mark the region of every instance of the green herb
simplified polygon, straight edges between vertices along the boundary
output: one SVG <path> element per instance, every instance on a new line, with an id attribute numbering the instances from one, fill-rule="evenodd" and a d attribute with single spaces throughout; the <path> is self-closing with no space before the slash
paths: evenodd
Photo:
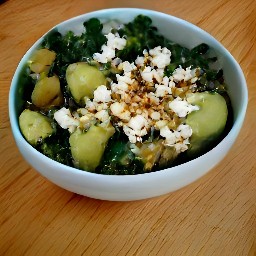
<path id="1" fill-rule="evenodd" d="M 152 49 L 157 46 L 165 46 L 170 42 L 157 32 L 157 28 L 152 25 L 152 21 L 148 16 L 138 15 L 133 21 L 128 23 L 123 26 L 125 27 L 117 31 L 121 37 L 124 36 L 127 40 L 126 47 L 122 50 L 117 52 L 117 56 L 123 60 L 126 60 L 132 62 L 136 59 L 138 55 L 141 55 L 144 49 Z"/>
<path id="2" fill-rule="evenodd" d="M 128 140 L 124 137 L 117 131 L 110 139 L 104 154 L 101 165 L 96 169 L 96 172 L 103 174 L 114 175 L 112 174 L 119 175 L 131 175 L 141 173 L 143 173 L 143 165 L 141 161 L 137 159 L 130 149 Z"/>
<path id="3" fill-rule="evenodd" d="M 42 142 L 38 144 L 36 148 L 42 153 L 48 157 L 56 161 L 69 166 L 73 166 L 71 153 L 70 150 L 69 142 L 68 137 L 69 139 L 69 133 L 67 130 L 61 129 L 59 128 L 57 132 L 51 136 L 44 139 Z"/>

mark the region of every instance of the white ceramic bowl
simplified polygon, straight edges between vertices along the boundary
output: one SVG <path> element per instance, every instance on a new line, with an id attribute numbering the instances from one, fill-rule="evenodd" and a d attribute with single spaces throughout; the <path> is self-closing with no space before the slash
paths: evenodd
<path id="1" fill-rule="evenodd" d="M 214 148 L 207 153 L 193 160 L 175 167 L 155 172 L 144 174 L 123 176 L 111 175 L 112 176 L 91 173 L 66 166 L 50 159 L 34 149 L 23 137 L 19 129 L 18 118 L 22 108 L 20 82 L 22 71 L 32 53 L 41 43 L 43 37 L 36 42 L 28 51 L 21 60 L 14 75 L 10 89 L 9 100 L 9 111 L 12 130 L 17 145 L 22 155 L 38 172 L 51 181 L 61 187 L 73 192 L 90 197 L 99 199 L 121 201 L 135 200 L 149 198 L 165 194 L 181 188 L 196 180 L 205 174 L 223 159 L 235 141 L 242 126 L 246 111 L 248 99 L 248 95 L 246 83 L 243 73 L 239 65 L 228 51 L 215 39 L 210 35 L 196 26 L 178 18 L 165 14 L 150 10 L 126 8 L 124 9 L 109 9 L 92 12 L 68 20 L 56 26 L 61 33 L 71 30 L 77 32 L 81 31 L 83 22 L 93 17 L 96 17 L 103 21 L 111 19 L 117 19 L 125 23 L 132 20 L 136 15 L 143 14 L 149 16 L 152 20 L 154 25 L 158 27 L 160 33 L 164 34 L 168 38 L 186 47 L 191 48 L 203 42 L 214 48 L 224 71 L 224 76 L 229 87 L 229 91 L 234 113 L 234 123 L 232 128 L 225 138 Z"/>

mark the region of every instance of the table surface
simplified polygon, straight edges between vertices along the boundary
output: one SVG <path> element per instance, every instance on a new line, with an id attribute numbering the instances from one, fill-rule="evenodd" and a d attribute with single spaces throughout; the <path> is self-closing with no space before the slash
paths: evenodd
<path id="1" fill-rule="evenodd" d="M 256 185 L 255 146 L 256 142 L 255 129 L 256 85 L 256 0 L 210 0 L 206 1 L 196 0 L 190 3 L 186 0 L 173 1 L 135 0 L 126 1 L 118 0 L 76 1 L 60 0 L 50 1 L 40 0 L 28 1 L 0 1 L 0 86 L 0 104 L 1 108 L 0 135 L 0 255 L 175 255 L 256 255 L 256 221 L 255 217 Z M 244 126 L 236 142 L 229 153 L 219 165 L 198 181 L 173 193 L 152 199 L 132 202 L 111 202 L 92 199 L 75 194 L 58 187 L 41 176 L 24 161 L 19 152 L 12 137 L 8 115 L 8 95 L 12 77 L 21 58 L 28 48 L 43 34 L 55 25 L 67 19 L 87 12 L 109 7 L 136 7 L 158 10 L 185 19 L 199 26 L 217 38 L 231 53 L 237 59 L 243 70 L 248 84 L 249 94 L 249 104 Z"/>

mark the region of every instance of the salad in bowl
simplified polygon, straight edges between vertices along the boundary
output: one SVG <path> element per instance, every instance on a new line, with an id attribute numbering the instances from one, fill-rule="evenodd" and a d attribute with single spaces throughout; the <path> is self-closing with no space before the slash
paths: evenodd
<path id="1" fill-rule="evenodd" d="M 97 198 L 115 200 L 130 200 L 151 197 L 172 191 L 189 183 L 201 176 L 222 159 L 233 143 L 241 126 L 246 104 L 238 106 L 233 104 L 238 101 L 238 91 L 244 92 L 245 82 L 239 66 L 225 48 L 209 35 L 191 24 L 171 16 L 152 11 L 139 9 L 109 9 L 83 15 L 67 21 L 55 27 L 43 36 L 27 53 L 21 62 L 15 74 L 10 94 L 10 115 L 15 139 L 25 158 L 40 172 L 55 183 L 71 191 Z M 120 11 L 128 10 L 126 15 L 120 16 Z M 232 68 L 237 70 L 236 75 L 232 76 Z M 240 80 L 240 84 L 235 80 L 235 76 Z M 161 182 L 162 188 L 157 187 Z"/>

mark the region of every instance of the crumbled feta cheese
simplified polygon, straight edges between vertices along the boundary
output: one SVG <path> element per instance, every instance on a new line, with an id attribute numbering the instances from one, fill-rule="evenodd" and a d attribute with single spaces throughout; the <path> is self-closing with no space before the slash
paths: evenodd
<path id="1" fill-rule="evenodd" d="M 121 94 L 121 99 L 126 103 L 130 105 L 130 104 L 132 100 L 131 96 L 127 93 L 126 93 L 122 95 Z M 130 109 L 130 106 L 129 107 Z"/>
<path id="2" fill-rule="evenodd" d="M 166 76 L 164 76 L 162 80 L 162 84 L 165 86 L 169 86 L 169 78 Z"/>
<path id="3" fill-rule="evenodd" d="M 183 100 L 179 97 L 178 97 L 169 103 L 169 108 L 173 110 L 179 117 L 186 117 L 187 115 L 188 114 L 192 112 L 192 111 L 199 110 L 199 107 L 197 106 L 192 105 L 188 103 L 185 99 Z"/>
<path id="4" fill-rule="evenodd" d="M 72 117 L 70 110 L 64 107 L 54 113 L 54 118 L 60 126 L 64 129 L 69 129 L 70 132 L 73 132 L 76 127 L 79 126 L 79 120 L 76 119 Z"/>
<path id="5" fill-rule="evenodd" d="M 119 94 L 122 94 L 128 90 L 128 84 L 124 82 L 121 81 L 119 82 L 116 84 L 117 83 L 112 83 L 111 88 L 112 91 Z"/>
<path id="6" fill-rule="evenodd" d="M 146 81 L 148 82 L 152 82 L 153 76 L 154 75 L 150 66 L 147 66 L 143 69 L 145 70 L 140 71 L 141 73 L 142 78 Z"/>
<path id="7" fill-rule="evenodd" d="M 144 57 L 142 57 L 138 56 L 135 61 L 135 64 L 139 66 L 140 67 L 144 65 Z"/>
<path id="8" fill-rule="evenodd" d="M 131 115 L 130 111 L 126 110 L 122 112 L 119 116 L 120 119 L 127 122 L 128 121 L 130 120 L 131 116 Z"/>
<path id="9" fill-rule="evenodd" d="M 192 130 L 190 126 L 182 124 L 178 126 L 178 128 L 174 131 L 170 130 L 167 125 L 161 128 L 160 131 L 160 136 L 164 137 L 166 139 L 165 140 L 164 144 L 168 146 L 174 146 L 175 149 L 178 154 L 187 150 L 188 148 L 189 140 L 189 136 L 190 138 L 192 134 Z"/>
<path id="10" fill-rule="evenodd" d="M 173 77 L 170 77 L 169 80 L 169 84 L 167 85 L 171 88 L 174 88 L 175 86 L 175 82 L 173 81 Z"/>
<path id="11" fill-rule="evenodd" d="M 100 111 L 95 114 L 95 118 L 99 119 L 101 122 L 105 122 L 109 120 L 110 117 L 107 110 L 102 110 Z"/>
<path id="12" fill-rule="evenodd" d="M 182 80 L 187 82 L 187 81 L 191 80 L 191 82 L 192 83 L 194 83 L 197 79 L 196 73 L 196 69 L 192 70 L 191 71 L 191 67 L 187 67 L 186 69 L 181 68 L 183 67 L 179 67 L 175 69 L 172 75 L 173 79 L 178 82 Z M 190 79 L 194 79 L 192 80 Z"/>
<path id="13" fill-rule="evenodd" d="M 170 87 L 163 85 L 155 85 L 156 89 L 155 95 L 158 97 L 163 97 L 169 94 L 170 96 L 172 93 L 172 91 Z"/>
<path id="14" fill-rule="evenodd" d="M 149 52 L 149 54 L 153 57 L 151 61 L 153 65 L 153 66 L 157 66 L 159 68 L 164 68 L 168 65 L 170 64 L 171 57 L 171 53 L 169 49 L 165 48 L 167 47 L 162 48 L 159 46 L 152 49 Z"/>
<path id="15" fill-rule="evenodd" d="M 115 34 L 111 33 L 110 33 L 106 35 L 107 41 L 107 46 L 113 48 L 111 49 L 116 49 L 121 50 L 125 47 L 126 43 L 126 39 L 122 38 L 121 39 L 118 33 Z"/>
<path id="16" fill-rule="evenodd" d="M 106 86 L 104 85 L 100 85 L 94 92 L 94 101 L 97 102 L 110 102 L 111 100 L 111 90 L 108 90 Z"/>
<path id="17" fill-rule="evenodd" d="M 165 138 L 166 142 L 165 144 L 169 146 L 173 146 L 176 142 L 176 138 L 175 133 L 168 128 L 168 126 L 165 126 L 161 128 L 160 131 L 160 135 Z"/>
<path id="18" fill-rule="evenodd" d="M 125 93 L 128 89 L 128 84 L 127 83 L 123 81 L 119 81 L 117 85 L 117 89 L 121 91 L 121 95 L 124 91 Z"/>
<path id="19" fill-rule="evenodd" d="M 126 125 L 124 125 L 123 128 L 124 133 L 126 134 L 130 142 L 134 144 L 137 142 L 137 139 L 135 135 L 135 131 Z"/>
<path id="20" fill-rule="evenodd" d="M 111 104 L 110 109 L 112 111 L 113 115 L 117 116 L 123 112 L 125 108 L 126 104 L 124 104 L 117 102 L 113 102 L 115 103 Z"/>
<path id="21" fill-rule="evenodd" d="M 92 101 L 87 97 L 85 97 L 85 108 L 89 110 L 90 111 L 92 111 L 96 109 L 95 103 Z"/>
<path id="22" fill-rule="evenodd" d="M 116 74 L 116 76 L 118 83 L 112 83 L 111 86 L 111 90 L 116 93 L 123 95 L 124 93 L 124 92 L 128 91 L 128 85 L 129 85 L 133 84 L 135 80 L 133 79 L 131 79 L 131 72 L 129 71 L 128 70 L 132 70 L 129 67 L 128 63 L 130 62 L 124 63 L 121 64 L 125 64 L 127 72 L 122 75 Z M 132 66 L 130 66 L 130 67 L 132 68 Z"/>
<path id="23" fill-rule="evenodd" d="M 143 51 L 143 54 L 146 58 L 148 56 L 148 52 L 145 48 Z"/>
<path id="24" fill-rule="evenodd" d="M 98 112 L 102 110 L 105 110 L 109 108 L 109 106 L 108 102 L 106 103 L 98 103 L 96 102 L 94 103 L 95 105 L 96 112 L 97 110 Z"/>
<path id="25" fill-rule="evenodd" d="M 126 43 L 126 39 L 120 37 L 118 33 L 114 34 L 110 33 L 106 35 L 105 35 L 107 39 L 107 43 L 103 45 L 102 45 L 101 49 L 102 53 L 94 53 L 93 58 L 95 60 L 101 63 L 106 63 L 110 61 L 115 58 L 115 49 L 121 50 L 125 47 Z"/>
<path id="26" fill-rule="evenodd" d="M 148 120 L 149 114 L 147 109 L 143 109 L 141 114 L 145 119 L 148 123 Z"/>
<path id="27" fill-rule="evenodd" d="M 148 123 L 146 119 L 141 115 L 136 115 L 136 116 L 131 118 L 128 124 L 129 127 L 136 131 L 141 130 L 145 127 L 149 126 L 148 125 Z"/>
<path id="28" fill-rule="evenodd" d="M 137 67 L 133 64 L 135 63 L 130 63 L 127 61 L 125 61 L 121 63 L 119 67 L 121 69 L 125 72 L 124 73 L 130 72 L 137 69 Z"/>
<path id="29" fill-rule="evenodd" d="M 146 118 L 144 116 L 140 115 L 136 115 L 135 117 L 132 117 L 128 123 L 128 124 L 123 127 L 124 131 L 124 132 L 128 137 L 131 143 L 135 143 L 137 141 L 142 141 L 142 137 L 147 134 L 148 122 Z"/>
<path id="30" fill-rule="evenodd" d="M 186 139 L 192 136 L 192 130 L 190 126 L 188 125 L 182 124 L 178 126 L 177 131 L 180 132 L 181 137 L 184 137 L 182 138 Z"/>
<path id="31" fill-rule="evenodd" d="M 159 84 L 160 83 L 161 83 L 163 79 L 163 69 L 156 69 L 158 70 L 154 69 L 152 70 L 153 76 Z"/>
<path id="32" fill-rule="evenodd" d="M 105 45 L 103 45 L 101 49 L 102 51 L 102 53 L 94 53 L 93 58 L 95 60 L 101 63 L 106 63 L 110 61 L 114 58 L 115 58 L 115 49 L 112 48 Z"/>
<path id="33" fill-rule="evenodd" d="M 176 82 L 184 80 L 184 70 L 180 67 L 181 68 L 176 68 L 173 73 L 172 76 L 174 80 L 174 81 L 178 81 Z"/>
<path id="34" fill-rule="evenodd" d="M 115 49 L 112 48 L 108 46 L 104 45 L 103 44 L 102 49 L 103 53 L 102 54 L 106 59 L 108 61 L 112 60 L 115 56 Z M 106 63 L 105 61 L 104 63 Z"/>
<path id="35" fill-rule="evenodd" d="M 132 84 L 134 81 L 135 80 L 130 78 L 130 73 L 131 72 L 127 73 L 122 76 L 121 76 L 118 74 L 116 74 L 116 79 L 117 77 L 118 82 L 122 82 L 121 81 L 127 84 Z"/>
<path id="36" fill-rule="evenodd" d="M 130 112 L 127 110 L 128 108 L 125 102 L 120 102 L 122 103 L 116 102 L 114 102 L 114 103 L 110 105 L 110 109 L 113 115 L 116 116 L 125 121 L 129 121 L 131 116 L 130 117 Z"/>

